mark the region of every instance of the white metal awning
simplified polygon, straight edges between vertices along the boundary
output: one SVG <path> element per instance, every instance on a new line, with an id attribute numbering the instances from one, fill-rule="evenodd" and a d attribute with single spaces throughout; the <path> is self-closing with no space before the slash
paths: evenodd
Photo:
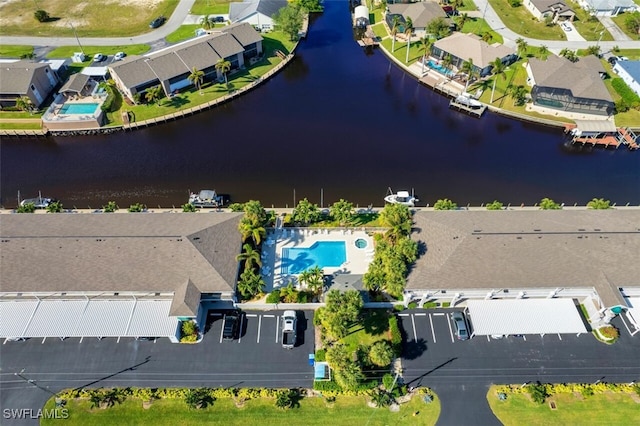
<path id="1" fill-rule="evenodd" d="M 630 297 L 626 298 L 629 306 L 627 313 L 628 317 L 633 323 L 636 328 L 640 329 L 640 297 Z"/>
<path id="2" fill-rule="evenodd" d="M 97 300 L 85 299 L 63 300 L 0 300 L 0 338 L 64 337 L 175 337 L 178 329 L 178 318 L 168 316 L 172 300 L 139 300 L 134 298 L 126 300 Z"/>
<path id="3" fill-rule="evenodd" d="M 82 69 L 81 73 L 88 76 L 95 77 L 102 77 L 104 78 L 108 72 L 107 67 L 86 67 Z"/>
<path id="4" fill-rule="evenodd" d="M 559 333 L 566 334 L 586 333 L 585 325 L 572 299 L 555 298 L 557 299 L 529 299 L 467 300 L 468 311 L 474 335 L 506 335 Z"/>

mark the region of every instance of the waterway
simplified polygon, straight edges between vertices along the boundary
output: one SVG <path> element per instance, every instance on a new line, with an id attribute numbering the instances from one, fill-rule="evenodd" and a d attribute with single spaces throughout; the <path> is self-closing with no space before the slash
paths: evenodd
<path id="1" fill-rule="evenodd" d="M 97 208 L 113 199 L 123 207 L 135 202 L 164 207 L 178 206 L 186 202 L 188 190 L 211 189 L 230 194 L 234 201 L 261 200 L 265 206 L 288 207 L 304 197 L 325 206 L 342 197 L 361 206 L 381 204 L 388 187 L 398 190 L 414 188 L 422 206 L 446 197 L 462 205 L 477 205 L 498 199 L 504 203 L 533 205 L 545 196 L 567 204 L 583 204 L 597 196 L 619 204 L 640 204 L 640 153 L 625 150 L 581 149 L 569 146 L 561 130 L 518 121 L 487 112 L 480 120 L 448 109 L 448 100 L 429 90 L 392 64 L 380 51 L 366 52 L 353 41 L 348 1 L 325 2 L 326 12 L 313 18 L 307 40 L 302 41 L 293 62 L 272 80 L 250 93 L 219 108 L 181 120 L 135 132 L 96 136 L 25 139 L 2 138 L 0 149 L 0 203 L 6 207 L 15 207 L 19 190 L 23 198 L 42 195 L 60 198 L 65 207 Z"/>

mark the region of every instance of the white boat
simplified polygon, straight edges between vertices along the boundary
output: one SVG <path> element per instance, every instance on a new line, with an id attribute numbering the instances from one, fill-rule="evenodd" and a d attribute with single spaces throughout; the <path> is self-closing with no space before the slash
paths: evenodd
<path id="1" fill-rule="evenodd" d="M 20 206 L 24 206 L 28 204 L 32 204 L 38 209 L 44 209 L 57 200 L 53 198 L 42 197 L 40 193 L 39 194 L 37 198 L 31 198 L 25 199 L 20 202 Z"/>
<path id="2" fill-rule="evenodd" d="M 455 98 L 455 102 L 457 103 L 473 109 L 479 109 L 483 107 L 483 104 L 469 95 L 467 94 L 461 94 Z"/>
<path id="3" fill-rule="evenodd" d="M 407 191 L 398 191 L 397 193 L 393 193 L 389 187 L 389 194 L 384 198 L 385 202 L 393 204 L 400 204 L 411 207 L 415 207 L 415 203 L 419 201 L 415 196 Z"/>
<path id="4" fill-rule="evenodd" d="M 217 194 L 215 190 L 202 190 L 198 193 L 190 193 L 189 199 L 189 203 L 197 207 L 204 208 L 215 208 L 222 207 L 228 203 L 229 199 L 228 195 Z"/>

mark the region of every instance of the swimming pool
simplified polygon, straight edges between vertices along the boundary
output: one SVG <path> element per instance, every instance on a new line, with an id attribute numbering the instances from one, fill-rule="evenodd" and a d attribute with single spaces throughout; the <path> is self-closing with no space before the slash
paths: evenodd
<path id="1" fill-rule="evenodd" d="M 281 274 L 298 274 L 315 266 L 322 268 L 329 267 L 338 267 L 346 262 L 346 243 L 343 241 L 319 241 L 308 247 L 291 247 L 282 249 L 281 264 Z"/>
<path id="2" fill-rule="evenodd" d="M 429 67 L 446 76 L 453 76 L 455 73 L 442 65 L 436 63 L 431 60 L 430 60 L 426 63 Z"/>
<path id="3" fill-rule="evenodd" d="M 64 104 L 60 110 L 58 114 L 94 114 L 99 104 L 97 103 L 71 103 L 69 104 Z"/>

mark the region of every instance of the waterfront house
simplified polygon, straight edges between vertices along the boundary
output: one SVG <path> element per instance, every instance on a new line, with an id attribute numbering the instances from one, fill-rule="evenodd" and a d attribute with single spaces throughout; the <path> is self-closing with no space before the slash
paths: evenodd
<path id="1" fill-rule="evenodd" d="M 592 15 L 599 16 L 616 16 L 621 13 L 626 12 L 632 12 L 639 9 L 639 6 L 635 4 L 633 0 L 579 0 L 578 2 L 583 9 L 587 11 Z"/>
<path id="2" fill-rule="evenodd" d="M 527 82 L 532 87 L 531 96 L 534 104 L 546 108 L 576 113 L 581 113 L 607 116 L 614 113 L 614 102 L 602 79 L 603 68 L 599 60 L 594 56 L 587 56 L 574 63 L 563 57 L 551 55 L 545 61 L 535 58 L 530 58 L 526 65 L 528 77 Z"/>
<path id="3" fill-rule="evenodd" d="M 491 45 L 484 41 L 478 36 L 474 34 L 462 33 L 456 32 L 450 36 L 436 41 L 432 47 L 431 56 L 441 60 L 447 55 L 451 56 L 451 63 L 453 67 L 460 69 L 465 61 L 472 60 L 475 72 L 482 77 L 490 74 L 493 67 L 492 63 L 498 57 L 505 65 L 509 65 L 517 60 L 517 54 L 515 50 L 504 45 L 496 43 Z"/>
<path id="4" fill-rule="evenodd" d="M 167 337 L 175 342 L 179 339 L 179 321 L 194 319 L 199 324 L 204 325 L 207 307 L 218 306 L 231 307 L 235 299 L 235 287 L 239 264 L 235 257 L 240 252 L 241 238 L 238 228 L 242 213 L 193 214 L 138 213 L 121 214 L 4 214 L 2 220 L 2 287 L 0 291 L 1 337 Z"/>
<path id="5" fill-rule="evenodd" d="M 617 73 L 619 77 L 623 79 L 628 86 L 640 97 L 640 61 L 637 60 L 633 61 L 624 61 L 618 60 L 612 70 Z"/>
<path id="6" fill-rule="evenodd" d="M 565 1 L 555 0 L 525 0 L 524 3 L 525 8 L 535 17 L 540 21 L 544 21 L 547 17 L 551 16 L 553 22 L 562 21 L 573 21 L 576 15 L 574 11 L 569 7 Z"/>
<path id="7" fill-rule="evenodd" d="M 418 37 L 423 37 L 426 33 L 426 29 L 429 23 L 437 18 L 441 18 L 453 28 L 455 25 L 448 16 L 438 2 L 430 0 L 414 3 L 396 3 L 387 5 L 387 14 L 391 16 L 395 15 L 399 15 L 403 17 L 403 23 L 407 18 L 411 18 L 412 24 L 414 28 L 414 34 Z"/>
<path id="8" fill-rule="evenodd" d="M 288 3 L 287 0 L 254 0 L 245 2 L 233 2 L 229 4 L 229 20 L 233 23 L 238 23 L 242 22 L 250 24 L 260 31 L 270 31 L 274 28 L 273 16 L 282 8 L 286 7 Z"/>
<path id="9" fill-rule="evenodd" d="M 22 97 L 26 97 L 30 99 L 31 103 L 35 108 L 39 108 L 45 101 L 59 83 L 59 80 L 49 65 L 45 63 L 37 63 L 30 60 L 20 60 L 13 62 L 7 62 L 0 64 L 0 107 L 14 107 L 18 98 Z"/>
<path id="10" fill-rule="evenodd" d="M 112 78 L 120 90 L 130 99 L 134 99 L 136 94 L 142 94 L 150 87 L 161 85 L 167 96 L 193 84 L 188 78 L 194 68 L 203 71 L 205 81 L 218 80 L 223 78 L 222 74 L 215 67 L 218 60 L 225 59 L 231 63 L 231 72 L 244 68 L 246 62 L 262 54 L 262 37 L 249 23 L 239 23 L 209 33 L 193 39 L 144 56 L 131 55 L 120 61 L 113 63 L 108 67 Z"/>

